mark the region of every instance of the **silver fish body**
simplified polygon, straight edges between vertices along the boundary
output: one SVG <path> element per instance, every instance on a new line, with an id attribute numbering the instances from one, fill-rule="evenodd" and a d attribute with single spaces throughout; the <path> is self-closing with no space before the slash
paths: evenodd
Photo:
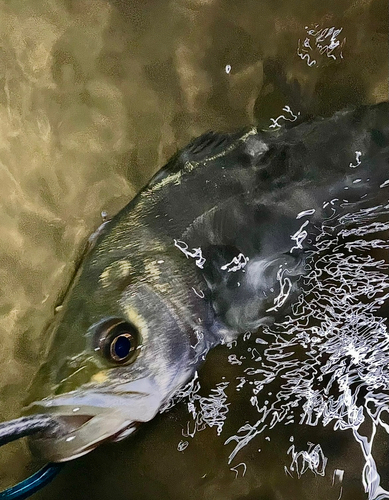
<path id="1" fill-rule="evenodd" d="M 231 340 L 248 329 L 253 331 L 286 311 L 299 289 L 300 281 L 313 248 L 318 224 L 331 217 L 334 200 L 342 200 L 357 211 L 377 197 L 387 196 L 380 187 L 389 178 L 388 157 L 389 135 L 387 102 L 379 105 L 337 113 L 333 118 L 305 122 L 289 130 L 265 132 L 253 128 L 236 134 L 225 135 L 209 133 L 195 140 L 175 156 L 125 208 L 103 227 L 83 261 L 50 330 L 46 359 L 32 385 L 25 414 L 48 413 L 66 424 L 66 431 L 42 433 L 30 439 L 31 447 L 49 461 L 66 461 L 86 453 L 105 440 L 118 440 L 130 434 L 139 423 L 151 420 L 178 389 L 191 378 L 211 347 Z M 360 165 L 352 167 L 356 152 L 360 153 Z M 290 288 L 282 296 L 282 276 Z M 299 215 L 309 213 L 311 217 L 306 225 Z"/>

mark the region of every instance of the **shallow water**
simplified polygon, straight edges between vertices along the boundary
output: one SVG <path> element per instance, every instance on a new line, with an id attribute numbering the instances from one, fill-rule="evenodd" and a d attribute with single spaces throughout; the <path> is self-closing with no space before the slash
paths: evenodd
<path id="1" fill-rule="evenodd" d="M 265 128 L 283 125 L 298 115 L 329 115 L 345 106 L 382 101 L 388 97 L 387 6 L 385 1 L 329 2 L 225 1 L 57 1 L 0 2 L 1 47 L 0 150 L 1 239 L 0 352 L 0 420 L 18 416 L 29 380 L 39 365 L 44 329 L 73 271 L 76 260 L 88 235 L 100 224 L 102 211 L 112 214 L 125 204 L 168 158 L 191 138 L 209 129 L 231 130 L 254 122 Z M 185 401 L 144 427 L 131 441 L 104 447 L 72 465 L 38 497 L 45 498 L 177 498 L 291 498 L 378 498 L 379 490 L 364 492 L 362 473 L 367 459 L 351 430 L 333 431 L 332 426 L 298 426 L 277 424 L 270 435 L 260 433 L 228 464 L 236 440 L 224 445 L 248 421 L 252 426 L 258 419 L 258 411 L 247 386 L 235 391 L 246 367 L 232 361 L 246 355 L 252 339 L 241 339 L 237 346 L 221 347 L 211 353 L 201 374 L 201 397 L 222 400 L 220 415 L 227 415 L 221 436 L 217 437 L 219 419 L 206 421 L 206 428 L 192 439 L 181 435 L 191 418 Z M 3 447 L 0 454 L 0 484 L 4 486 L 24 477 L 32 465 L 22 442 Z M 389 477 L 385 467 L 388 448 L 384 424 L 377 426 L 373 453 L 383 487 L 389 488 Z M 305 351 L 308 360 L 321 349 L 329 351 L 330 338 Z M 377 321 L 377 336 L 370 344 L 385 352 Z M 198 412 L 207 408 L 208 400 L 194 399 Z"/>

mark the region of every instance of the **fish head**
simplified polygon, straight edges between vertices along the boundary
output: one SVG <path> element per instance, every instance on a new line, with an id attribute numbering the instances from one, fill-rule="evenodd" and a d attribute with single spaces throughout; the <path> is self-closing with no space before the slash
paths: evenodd
<path id="1" fill-rule="evenodd" d="M 121 439 L 132 433 L 140 423 L 151 420 L 179 388 L 193 376 L 200 360 L 211 346 L 204 335 L 203 312 L 205 301 L 193 294 L 178 267 L 183 261 L 176 262 L 168 255 L 143 256 L 139 265 L 122 256 L 106 256 L 110 252 L 94 252 L 82 266 L 51 329 L 52 340 L 43 364 L 31 386 L 24 414 L 50 414 L 62 423 L 61 431 L 43 432 L 29 438 L 29 444 L 34 454 L 52 462 L 66 461 L 84 455 L 104 441 Z"/>

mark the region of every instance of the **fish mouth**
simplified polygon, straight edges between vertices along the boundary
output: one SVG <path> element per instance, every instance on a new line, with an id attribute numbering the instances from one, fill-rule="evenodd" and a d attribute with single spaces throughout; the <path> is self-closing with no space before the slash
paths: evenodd
<path id="1" fill-rule="evenodd" d="M 49 412 L 59 424 L 54 430 L 40 432 L 28 438 L 32 453 L 50 462 L 64 462 L 77 458 L 90 452 L 103 442 L 110 441 L 117 441 L 131 434 L 140 423 L 129 420 L 123 413 L 117 410 L 108 410 L 79 407 L 80 415 L 69 414 L 74 408 L 60 407 L 54 412 Z"/>
<path id="2" fill-rule="evenodd" d="M 132 434 L 141 423 L 151 420 L 156 414 L 160 408 L 162 403 L 161 397 L 154 393 L 134 392 L 105 393 L 100 391 L 75 392 L 69 393 L 35 402 L 28 406 L 25 411 L 25 415 L 38 414 L 51 415 L 59 424 L 50 429 L 38 433 L 28 438 L 30 448 L 33 454 L 50 462 L 64 462 L 77 458 L 90 452 L 103 442 L 112 441 L 119 441 Z"/>

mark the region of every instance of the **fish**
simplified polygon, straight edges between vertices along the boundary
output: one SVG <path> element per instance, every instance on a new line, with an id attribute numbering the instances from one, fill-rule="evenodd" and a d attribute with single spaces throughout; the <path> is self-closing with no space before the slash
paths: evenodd
<path id="1" fill-rule="evenodd" d="M 31 421 L 28 441 L 33 453 L 50 462 L 65 462 L 84 455 L 105 441 L 119 441 L 131 435 L 142 423 L 152 420 L 194 375 L 212 348 L 232 341 L 247 331 L 256 332 L 263 324 L 271 324 L 287 313 L 298 296 L 322 223 L 346 212 L 362 210 L 375 202 L 388 202 L 389 168 L 389 105 L 385 102 L 341 111 L 330 118 L 312 118 L 275 130 L 262 130 L 252 127 L 233 133 L 208 132 L 193 140 L 164 166 L 126 207 L 100 227 L 89 241 L 88 248 L 45 337 L 44 361 L 31 385 L 22 418 L 24 423 Z M 3 423 L 4 435 L 12 424 Z M 19 433 L 9 430 L 13 440 Z"/>

